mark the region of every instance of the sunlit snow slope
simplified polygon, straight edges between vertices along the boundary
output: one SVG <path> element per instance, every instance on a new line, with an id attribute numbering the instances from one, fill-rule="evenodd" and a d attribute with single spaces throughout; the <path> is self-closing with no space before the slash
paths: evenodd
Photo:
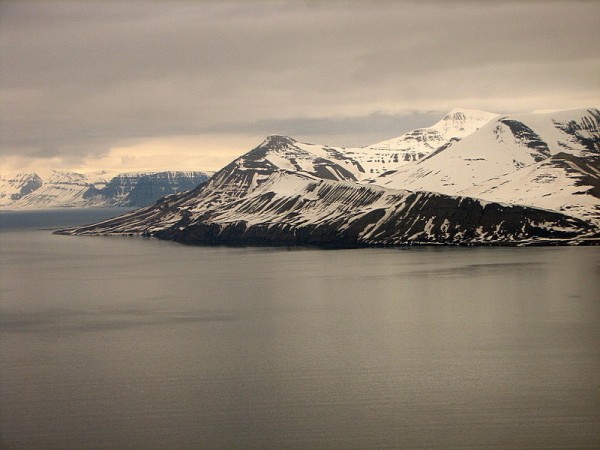
<path id="1" fill-rule="evenodd" d="M 598 157 L 600 153 L 600 113 L 596 108 L 547 114 L 526 114 L 497 117 L 479 130 L 459 141 L 441 149 L 425 158 L 375 178 L 372 182 L 385 187 L 433 191 L 453 195 L 457 194 L 473 196 L 495 201 L 533 206 L 571 213 L 578 217 L 599 219 L 599 203 L 597 194 L 598 178 Z"/>
<path id="2" fill-rule="evenodd" d="M 400 136 L 359 149 L 349 149 L 347 153 L 360 162 L 368 178 L 391 170 L 394 170 L 411 162 L 419 160 L 439 149 L 452 143 L 460 140 L 473 133 L 497 116 L 496 114 L 483 111 L 463 109 L 454 109 L 433 126 L 426 128 L 415 129 Z"/>

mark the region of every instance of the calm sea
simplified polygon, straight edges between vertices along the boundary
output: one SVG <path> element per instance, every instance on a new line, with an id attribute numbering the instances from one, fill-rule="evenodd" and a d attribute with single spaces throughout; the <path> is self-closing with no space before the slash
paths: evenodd
<path id="1" fill-rule="evenodd" d="M 0 212 L 0 448 L 100 448 L 104 449 L 263 448 L 458 448 L 600 448 L 600 248 L 428 248 L 340 250 L 196 247 L 141 238 L 75 237 L 52 235 L 51 228 L 97 220 L 116 211 Z"/>

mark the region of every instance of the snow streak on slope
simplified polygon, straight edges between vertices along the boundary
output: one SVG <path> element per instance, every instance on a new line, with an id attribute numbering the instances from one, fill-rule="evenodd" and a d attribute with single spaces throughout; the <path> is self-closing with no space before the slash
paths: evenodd
<path id="1" fill-rule="evenodd" d="M 311 175 L 279 171 L 270 176 L 261 186 L 245 197 L 216 206 L 197 215 L 184 207 L 192 198 L 201 199 L 207 184 L 193 194 L 166 199 L 154 208 L 148 208 L 97 224 L 63 231 L 67 234 L 130 234 L 151 235 L 183 242 L 199 243 L 315 245 L 329 246 L 396 245 L 411 243 L 443 243 L 466 244 L 513 243 L 538 239 L 571 239 L 583 234 L 593 232 L 593 227 L 582 221 L 552 212 L 486 202 L 464 197 L 450 197 L 439 194 L 387 189 L 348 182 L 319 179 Z"/>
<path id="2" fill-rule="evenodd" d="M 348 154 L 358 160 L 365 169 L 367 176 L 372 177 L 390 170 L 394 170 L 408 163 L 419 160 L 451 142 L 455 142 L 473 133 L 498 115 L 484 111 L 461 109 L 454 109 L 432 127 L 413 130 L 396 138 L 377 143 L 361 149 L 349 149 Z"/>
<path id="3" fill-rule="evenodd" d="M 196 212 L 204 211 L 218 205 L 243 197 L 260 185 L 273 173 L 280 170 L 297 171 L 325 179 L 340 180 L 357 180 L 363 172 L 361 165 L 343 154 L 343 149 L 317 145 L 300 143 L 289 137 L 272 135 L 268 137 L 259 146 L 235 160 L 212 176 L 201 200 L 189 206 Z"/>

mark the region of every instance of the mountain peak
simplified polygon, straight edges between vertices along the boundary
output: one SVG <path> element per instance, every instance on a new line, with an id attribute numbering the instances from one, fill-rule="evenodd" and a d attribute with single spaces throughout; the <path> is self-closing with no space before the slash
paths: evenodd
<path id="1" fill-rule="evenodd" d="M 49 183 L 56 183 L 75 184 L 79 184 L 86 185 L 90 183 L 88 177 L 85 175 L 77 172 L 64 170 L 52 170 L 49 177 L 47 181 Z"/>
<path id="2" fill-rule="evenodd" d="M 260 146 L 261 148 L 266 146 L 271 147 L 279 147 L 294 144 L 298 142 L 292 138 L 288 136 L 283 135 L 271 134 L 266 137 L 266 138 Z"/>
<path id="3" fill-rule="evenodd" d="M 382 171 L 379 167 L 366 168 L 371 173 L 381 173 L 392 170 L 410 162 L 419 160 L 451 143 L 461 139 L 476 131 L 499 115 L 483 111 L 460 108 L 455 108 L 435 124 L 429 127 L 410 131 L 398 137 L 367 146 L 367 151 L 378 152 L 368 156 L 369 160 L 360 162 L 365 166 L 373 160 L 377 165 L 381 162 L 387 162 Z"/>
<path id="4" fill-rule="evenodd" d="M 40 179 L 39 175 L 37 173 L 33 172 L 20 172 L 11 176 L 7 176 L 7 177 L 0 176 L 0 180 L 2 180 L 6 179 L 10 181 L 26 181 L 34 179 Z"/>
<path id="5" fill-rule="evenodd" d="M 459 108 L 454 108 L 448 113 L 444 116 L 443 121 L 464 121 L 469 120 L 484 121 L 488 121 L 499 115 L 497 114 L 485 111 L 473 109 Z"/>

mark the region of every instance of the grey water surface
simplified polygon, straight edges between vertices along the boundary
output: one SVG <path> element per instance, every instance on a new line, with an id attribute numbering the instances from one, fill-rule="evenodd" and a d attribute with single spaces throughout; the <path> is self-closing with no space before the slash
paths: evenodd
<path id="1" fill-rule="evenodd" d="M 58 236 L 50 233 L 51 228 L 93 221 L 115 214 L 115 210 L 0 212 L 0 448 L 45 448 L 210 448 L 600 448 L 600 247 L 507 248 L 430 248 L 341 250 L 197 247 L 140 238 Z"/>

